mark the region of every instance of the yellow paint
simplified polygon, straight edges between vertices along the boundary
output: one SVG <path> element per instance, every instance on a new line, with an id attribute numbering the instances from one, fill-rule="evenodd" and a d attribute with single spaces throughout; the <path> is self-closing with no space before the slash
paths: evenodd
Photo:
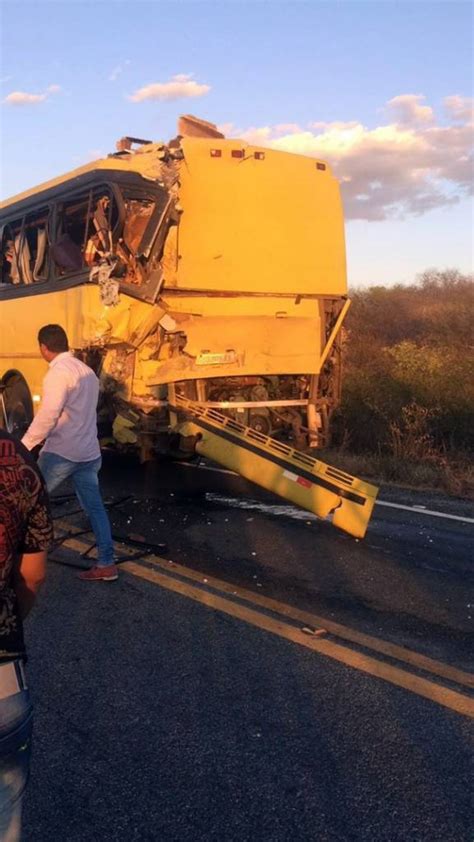
<path id="1" fill-rule="evenodd" d="M 160 175 L 155 154 L 159 148 L 159 144 L 149 144 L 146 155 L 142 155 L 142 150 L 137 154 L 141 157 L 134 156 L 129 158 L 105 158 L 96 160 L 52 179 L 6 199 L 0 202 L 0 211 L 6 210 L 11 206 L 37 196 L 40 204 L 41 194 L 55 187 L 62 187 L 65 182 L 74 180 L 81 176 L 100 170 L 105 172 L 104 180 L 106 180 L 108 172 L 112 170 L 126 172 L 140 172 L 146 177 L 154 179 Z"/>
<path id="2" fill-rule="evenodd" d="M 329 466 L 278 441 L 237 423 L 213 409 L 209 409 L 175 395 L 174 404 L 187 419 L 177 427 L 183 437 L 198 437 L 195 444 L 196 451 L 268 490 L 323 518 L 330 517 L 333 524 L 357 538 L 364 537 L 373 509 L 378 491 L 376 487 Z"/>
<path id="3" fill-rule="evenodd" d="M 345 255 L 342 208 L 338 186 L 329 169 L 319 170 L 314 159 L 266 149 L 262 161 L 253 157 L 259 148 L 240 141 L 186 138 L 183 142 L 186 165 L 181 167 L 180 203 L 183 209 L 179 233 L 179 266 L 175 281 L 178 288 L 262 292 L 316 293 L 336 296 L 346 294 Z M 232 158 L 232 150 L 243 149 L 244 158 Z M 221 150 L 221 157 L 211 157 L 211 149 Z"/>
<path id="4" fill-rule="evenodd" d="M 159 367 L 148 364 L 149 375 L 146 380 L 150 385 L 154 384 L 205 377 L 278 374 L 284 372 L 288 374 L 311 373 L 319 371 L 319 357 L 314 354 L 315 334 L 319 326 L 319 318 L 260 316 L 232 316 L 219 316 L 190 317 L 180 325 L 187 335 L 185 354 L 165 362 Z M 233 361 L 227 364 L 201 364 L 200 357 L 207 352 L 221 359 L 228 350 L 232 352 Z"/>
<path id="5" fill-rule="evenodd" d="M 92 344 L 114 346 L 122 344 L 131 331 L 137 328 L 148 316 L 152 308 L 145 303 L 123 295 L 117 307 L 106 307 L 101 303 L 98 287 L 94 285 L 82 285 L 60 292 L 50 292 L 20 299 L 1 300 L 0 361 L 0 375 L 10 368 L 17 368 L 24 374 L 32 393 L 42 395 L 42 381 L 47 370 L 47 365 L 40 356 L 36 337 L 41 326 L 53 322 L 61 324 L 67 332 L 71 348 L 83 348 Z"/>
<path id="6" fill-rule="evenodd" d="M 180 145 L 185 158 L 165 163 L 169 151 L 161 143 L 144 145 L 133 154 L 98 160 L 1 203 L 2 218 L 17 217 L 32 198 L 40 207 L 48 190 L 68 187 L 72 197 L 80 176 L 101 172 L 106 182 L 112 171 L 139 174 L 151 184 L 172 184 L 169 202 L 176 200 L 173 226 L 167 232 L 163 255 L 153 252 L 150 261 L 161 284 L 154 305 L 121 292 L 116 306 L 103 306 L 98 285 L 89 283 L 85 270 L 82 284 L 60 292 L 48 281 L 42 294 L 37 283 L 32 298 L 0 299 L 2 323 L 0 333 L 0 375 L 13 366 L 24 374 L 32 392 L 39 395 L 46 366 L 38 354 L 36 338 L 40 326 L 54 321 L 64 326 L 73 349 L 103 348 L 102 384 L 115 404 L 114 434 L 120 444 L 141 444 L 132 419 L 155 408 L 157 430 L 166 428 L 166 417 L 159 402 L 174 392 L 177 381 L 223 378 L 290 376 L 319 374 L 332 349 L 348 307 L 343 218 L 339 189 L 328 165 L 308 157 L 253 146 L 243 141 L 186 136 Z M 209 437 L 199 445 L 212 456 L 243 475 L 325 518 L 330 512 L 334 523 L 354 535 L 364 535 L 375 497 L 373 487 L 358 483 L 366 500 L 362 507 L 320 486 L 309 491 L 284 477 L 266 457 Z M 304 424 L 319 416 L 313 403 Z M 337 380 L 337 364 L 324 374 Z M 123 414 L 124 404 L 137 411 L 136 416 Z M 310 440 L 316 442 L 319 435 L 313 425 Z"/>
<path id="7" fill-rule="evenodd" d="M 176 164 L 179 170 L 179 225 L 169 229 L 162 266 L 164 275 L 160 306 L 184 319 L 182 326 L 188 340 L 183 354 L 171 358 L 168 347 L 154 354 L 152 347 L 136 361 L 135 374 L 140 389 L 177 380 L 243 374 L 318 373 L 323 346 L 320 302 L 296 296 L 315 295 L 337 298 L 346 294 L 344 231 L 339 189 L 329 167 L 311 158 L 252 146 L 242 141 L 187 137 L 183 139 L 184 160 Z M 36 354 L 36 332 L 42 324 L 53 321 L 64 325 L 73 347 L 82 348 L 92 343 L 110 347 L 125 342 L 138 347 L 143 324 L 153 318 L 149 305 L 122 295 L 118 307 L 102 307 L 96 286 L 87 285 L 58 293 L 52 291 L 27 299 L 2 301 L 2 324 L 0 354 L 6 359 L 14 346 L 16 359 L 25 358 L 23 369 L 31 388 L 37 391 L 45 368 L 40 359 L 26 361 L 27 354 Z M 139 173 L 151 181 L 161 177 L 163 143 L 144 145 L 133 155 L 100 159 L 0 203 L 3 212 L 34 197 L 40 205 L 42 193 L 71 181 L 71 191 L 77 177 L 101 170 L 107 179 L 111 170 Z M 195 366 L 195 357 L 203 351 L 218 353 L 232 346 L 239 361 L 237 366 Z M 205 290 L 234 294 L 231 298 L 196 295 Z M 231 157 L 234 150 L 243 150 L 244 158 Z M 260 292 L 269 297 L 257 298 L 247 295 Z M 175 292 L 187 291 L 183 298 Z"/>
<path id="8" fill-rule="evenodd" d="M 258 606 L 315 629 L 322 628 L 341 639 L 351 642 L 377 653 L 399 661 L 405 665 L 426 671 L 447 680 L 470 688 L 474 688 L 474 675 L 420 653 L 361 632 L 352 628 L 336 622 L 332 619 L 301 610 L 291 605 L 286 604 L 226 581 L 205 574 L 208 587 Z M 202 583 L 203 573 L 172 561 L 171 573 L 185 577 L 197 583 Z M 170 569 L 170 561 L 156 556 L 147 557 L 147 561 L 169 573 Z"/>
<path id="9" fill-rule="evenodd" d="M 152 554 L 145 561 L 167 574 L 162 576 L 155 570 L 149 570 L 134 562 L 121 562 L 121 569 L 134 575 L 202 602 L 208 606 L 232 615 L 238 616 L 232 609 L 235 600 L 244 601 L 280 616 L 284 620 L 278 624 L 280 630 L 285 630 L 285 618 L 313 628 L 322 628 L 339 639 L 361 646 L 370 651 L 399 662 L 403 667 L 394 667 L 373 658 L 362 661 L 353 657 L 359 654 L 352 649 L 337 644 L 337 650 L 326 648 L 326 654 L 333 658 L 336 652 L 340 661 L 422 696 L 470 717 L 474 718 L 474 701 L 467 696 L 416 676 L 407 671 L 406 667 L 423 670 L 448 681 L 470 688 L 474 687 L 474 675 L 412 650 L 366 634 L 332 620 L 297 608 L 206 574 L 203 588 L 203 573 Z M 317 644 L 329 641 L 307 637 L 298 628 L 288 625 L 288 631 L 295 636 L 282 635 L 295 642 L 313 649 L 321 649 Z M 64 542 L 65 546 L 82 553 L 90 547 L 85 541 L 73 537 Z M 239 618 L 263 628 L 260 618 L 266 616 L 254 611 Z M 200 588 L 188 587 L 173 576 L 188 579 L 200 585 Z M 62 519 L 57 525 L 67 535 L 70 530 L 70 524 Z M 127 554 L 133 552 L 134 548 L 123 545 L 123 552 Z M 222 599 L 211 593 L 210 589 L 229 599 Z M 345 660 L 341 655 L 345 647 L 347 653 Z M 213 596 L 220 602 L 210 602 Z M 199 599 L 199 594 L 205 594 L 203 600 Z M 268 631 L 276 631 L 275 627 Z"/>
<path id="10" fill-rule="evenodd" d="M 470 718 L 474 718 L 474 700 L 468 696 L 435 683 L 348 647 L 323 638 L 316 638 L 305 635 L 299 628 L 220 596 L 158 572 L 141 566 L 135 562 L 130 561 L 122 563 L 121 568 L 129 573 L 201 604 L 211 609 L 216 610 L 312 651 L 316 654 L 335 660 L 353 669 L 389 683 Z"/>
<path id="11" fill-rule="evenodd" d="M 180 165 L 179 205 L 182 209 L 178 238 L 172 237 L 167 246 L 167 286 L 198 290 L 305 293 L 335 296 L 347 294 L 343 214 L 338 184 L 326 163 L 324 171 L 317 168 L 318 162 L 313 158 L 252 146 L 241 140 L 215 140 L 185 137 L 182 142 L 185 159 Z M 159 144 L 150 144 L 129 157 L 100 159 L 0 203 L 0 211 L 25 200 L 80 176 L 98 170 L 104 171 L 104 179 L 110 170 L 138 172 L 148 178 L 159 178 Z M 245 158 L 232 158 L 232 150 L 243 150 Z M 221 157 L 213 157 L 210 152 L 216 148 L 221 152 Z M 256 160 L 255 153 L 264 153 L 263 160 Z"/>

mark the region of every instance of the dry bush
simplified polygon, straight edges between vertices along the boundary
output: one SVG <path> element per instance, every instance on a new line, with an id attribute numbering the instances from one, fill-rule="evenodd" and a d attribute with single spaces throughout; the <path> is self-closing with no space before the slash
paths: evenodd
<path id="1" fill-rule="evenodd" d="M 434 446 L 433 438 L 430 434 L 428 424 L 435 414 L 434 410 L 419 405 L 413 400 L 409 405 L 402 407 L 400 420 L 389 422 L 389 444 L 392 455 L 397 459 L 406 459 L 423 461 L 436 459 L 438 455 Z"/>
<path id="2" fill-rule="evenodd" d="M 441 271 L 429 270 L 413 286 L 377 287 L 352 293 L 353 304 L 348 316 L 346 340 L 344 344 L 344 373 L 342 405 L 334 424 L 334 442 L 346 456 L 346 469 L 351 470 L 347 461 L 349 453 L 366 460 L 367 470 L 394 482 L 404 478 L 410 483 L 441 487 L 453 493 L 468 493 L 473 484 L 470 456 L 474 447 L 474 331 L 471 306 L 474 301 L 473 279 L 454 270 Z"/>

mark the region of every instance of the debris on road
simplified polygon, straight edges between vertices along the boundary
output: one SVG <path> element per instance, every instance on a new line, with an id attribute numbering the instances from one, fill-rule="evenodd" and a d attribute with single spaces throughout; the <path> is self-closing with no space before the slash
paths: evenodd
<path id="1" fill-rule="evenodd" d="M 325 636 L 327 634 L 327 630 L 323 628 L 318 629 L 314 629 L 305 626 L 300 629 L 304 633 L 312 636 L 321 637 Z"/>

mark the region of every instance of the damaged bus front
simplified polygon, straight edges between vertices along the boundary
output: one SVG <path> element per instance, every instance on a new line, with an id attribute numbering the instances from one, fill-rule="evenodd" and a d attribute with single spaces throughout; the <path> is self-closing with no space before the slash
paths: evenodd
<path id="1" fill-rule="evenodd" d="M 33 403 L 40 400 L 44 365 L 37 354 L 36 335 L 41 324 L 55 322 L 64 325 L 74 350 L 98 372 L 102 387 L 100 421 L 118 447 L 138 449 L 145 459 L 176 445 L 179 420 L 176 410 L 177 398 L 223 414 L 245 428 L 297 448 L 315 448 L 328 443 L 331 417 L 340 397 L 340 330 L 347 309 L 343 218 L 338 185 L 325 162 L 224 138 L 213 125 L 189 116 L 180 120 L 177 137 L 165 144 L 129 137 L 120 139 L 115 153 L 4 202 L 0 207 L 1 261 L 0 293 L 2 328 L 0 336 L 4 413 L 10 426 L 20 427 L 30 419 Z"/>

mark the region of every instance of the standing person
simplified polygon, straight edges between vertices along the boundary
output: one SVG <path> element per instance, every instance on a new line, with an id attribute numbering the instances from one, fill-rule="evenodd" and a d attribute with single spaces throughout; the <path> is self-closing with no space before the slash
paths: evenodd
<path id="1" fill-rule="evenodd" d="M 110 524 L 102 499 L 99 486 L 98 475 L 101 465 L 101 457 L 97 434 L 97 407 L 99 392 L 99 381 L 92 369 L 73 356 L 69 349 L 68 338 L 63 328 L 55 323 L 41 327 L 38 334 L 40 353 L 49 364 L 49 370 L 43 381 L 43 399 L 39 410 L 21 441 L 30 450 L 45 440 L 39 457 L 38 464 L 50 493 L 68 478 L 72 479 L 76 494 L 91 523 L 98 549 L 97 565 L 78 576 L 85 581 L 115 581 L 118 577 L 118 570 L 115 564 Z"/>
<path id="2" fill-rule="evenodd" d="M 17 842 L 20 838 L 22 796 L 28 779 L 32 722 L 32 709 L 24 669 L 26 657 L 22 621 L 32 608 L 38 590 L 45 578 L 47 550 L 53 540 L 53 529 L 45 487 L 37 467 L 24 447 L 4 430 L 0 428 L 0 841 L 5 842 Z"/>

